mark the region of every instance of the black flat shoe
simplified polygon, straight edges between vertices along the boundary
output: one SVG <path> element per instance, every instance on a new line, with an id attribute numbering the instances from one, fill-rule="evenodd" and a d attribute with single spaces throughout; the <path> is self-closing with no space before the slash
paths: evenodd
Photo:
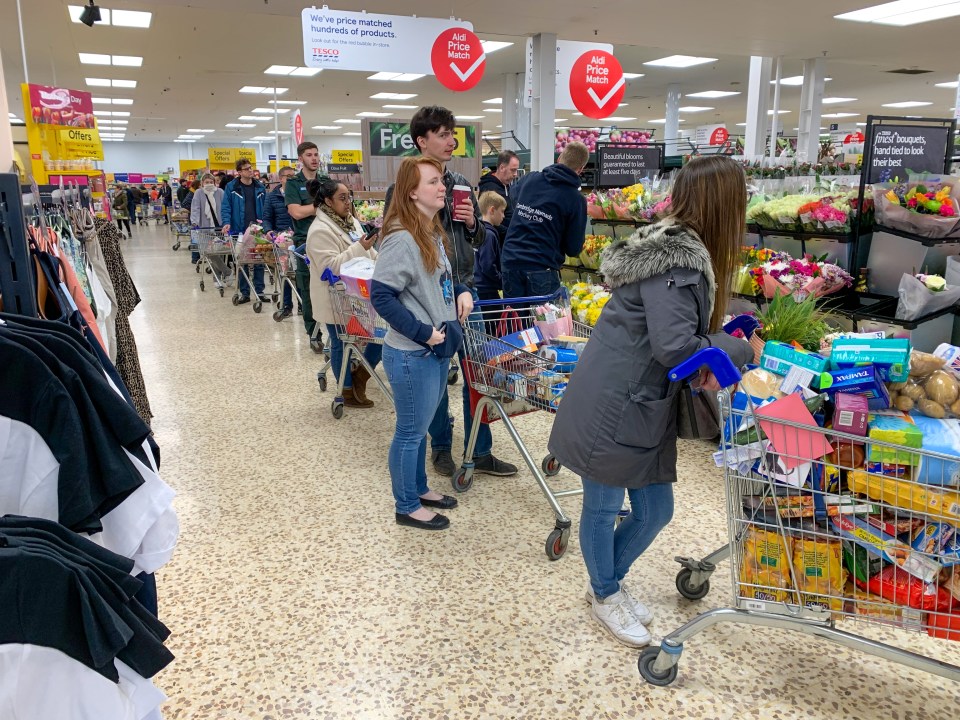
<path id="1" fill-rule="evenodd" d="M 441 530 L 449 527 L 449 519 L 442 515 L 438 514 L 432 519 L 428 521 L 418 520 L 408 515 L 396 513 L 395 516 L 397 524 L 425 530 Z"/>
<path id="2" fill-rule="evenodd" d="M 441 500 L 432 500 L 420 497 L 421 505 L 425 507 L 446 510 L 457 508 L 458 502 L 456 498 L 449 496 L 443 495 Z"/>

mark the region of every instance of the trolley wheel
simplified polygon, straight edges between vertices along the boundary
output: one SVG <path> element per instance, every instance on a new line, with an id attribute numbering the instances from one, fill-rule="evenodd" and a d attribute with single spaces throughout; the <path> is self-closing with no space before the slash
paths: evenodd
<path id="1" fill-rule="evenodd" d="M 458 380 L 459 374 L 458 368 L 452 365 L 448 371 L 447 382 L 448 385 L 452 385 L 456 384 Z"/>
<path id="2" fill-rule="evenodd" d="M 201 279 L 200 284 L 200 288 L 202 292 L 205 290 L 205 284 L 203 280 L 204 279 Z"/>
<path id="3" fill-rule="evenodd" d="M 256 301 L 253 305 L 253 311 L 258 314 L 262 311 L 262 302 L 258 301 Z"/>
<path id="4" fill-rule="evenodd" d="M 201 271 L 200 264 L 199 262 L 195 264 L 195 272 L 199 274 Z"/>
<path id="5" fill-rule="evenodd" d="M 225 296 L 224 295 L 225 291 L 223 287 L 220 287 L 219 290 L 220 296 L 221 298 Z"/>
<path id="6" fill-rule="evenodd" d="M 324 344 L 322 340 L 318 339 L 310 339 L 310 347 L 313 352 L 317 354 L 322 354 L 324 351 Z"/>
<path id="7" fill-rule="evenodd" d="M 473 481 L 473 469 L 468 469 L 461 467 L 455 474 L 452 479 L 452 486 L 455 492 L 462 493 L 467 491 L 472 487 Z"/>
<path id="8" fill-rule="evenodd" d="M 181 243 L 178 241 L 172 246 L 172 250 L 176 251 L 179 250 Z"/>
<path id="9" fill-rule="evenodd" d="M 273 293 L 271 297 L 272 297 L 272 300 L 273 304 L 278 304 L 279 300 L 279 296 L 280 297 L 278 293 Z"/>
<path id="10" fill-rule="evenodd" d="M 558 474 L 562 466 L 558 459 L 552 454 L 550 454 L 543 459 L 541 466 L 544 473 L 547 477 L 552 477 Z"/>
<path id="11" fill-rule="evenodd" d="M 326 392 L 328 388 L 328 382 L 325 374 L 318 373 L 317 379 L 321 391 Z"/>
<path id="12" fill-rule="evenodd" d="M 710 589 L 710 581 L 706 580 L 698 586 L 691 585 L 692 569 L 684 567 L 678 573 L 676 577 L 676 587 L 679 593 L 685 598 L 692 600 L 700 600 L 708 594 Z"/>
<path id="13" fill-rule="evenodd" d="M 272 316 L 273 318 L 276 322 L 282 322 L 284 318 L 283 311 L 282 309 L 274 312 Z"/>
<path id="14" fill-rule="evenodd" d="M 338 402 L 337 400 L 333 400 L 331 407 L 331 410 L 334 418 L 338 420 L 342 419 L 344 412 L 344 406 L 343 402 Z"/>
<path id="15" fill-rule="evenodd" d="M 678 666 L 675 664 L 668 669 L 662 672 L 658 672 L 654 669 L 654 665 L 661 652 L 660 648 L 656 646 L 650 646 L 645 648 L 641 653 L 638 660 L 638 668 L 640 673 L 644 680 L 653 685 L 663 687 L 669 686 L 677 679 L 678 673 Z"/>
<path id="16" fill-rule="evenodd" d="M 569 538 L 569 528 L 554 528 L 548 536 L 545 545 L 545 551 L 548 558 L 552 561 L 560 559 L 565 553 L 567 549 Z"/>
<path id="17" fill-rule="evenodd" d="M 239 294 L 234 294 L 232 301 L 233 305 L 235 306 L 239 305 L 239 302 L 240 298 Z"/>
<path id="18" fill-rule="evenodd" d="M 212 274 L 212 270 L 211 267 L 207 266 L 205 270 L 206 274 Z"/>

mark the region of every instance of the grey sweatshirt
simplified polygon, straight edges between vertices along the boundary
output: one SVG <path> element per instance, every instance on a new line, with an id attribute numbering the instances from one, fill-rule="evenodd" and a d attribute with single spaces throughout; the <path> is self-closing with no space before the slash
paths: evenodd
<path id="1" fill-rule="evenodd" d="M 390 233 L 382 242 L 374 271 L 372 299 L 377 310 L 391 326 L 385 338 L 385 343 L 396 349 L 408 351 L 423 349 L 434 328 L 439 328 L 443 323 L 456 320 L 455 289 L 452 282 L 451 267 L 446 254 L 438 242 L 441 265 L 431 273 L 424 266 L 419 248 L 410 232 L 401 230 Z M 446 284 L 448 298 L 444 298 Z"/>

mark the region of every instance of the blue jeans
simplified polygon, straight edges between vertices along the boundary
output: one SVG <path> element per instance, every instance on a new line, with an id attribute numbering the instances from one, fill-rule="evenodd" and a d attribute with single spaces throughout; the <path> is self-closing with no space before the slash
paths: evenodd
<path id="1" fill-rule="evenodd" d="M 448 362 L 437 357 L 428 350 L 404 351 L 385 345 L 383 349 L 383 363 L 393 392 L 396 417 L 395 434 L 388 453 L 388 461 L 397 514 L 411 514 L 421 507 L 420 497 L 428 492 L 426 469 L 426 432 L 441 397 L 445 396 Z"/>
<path id="2" fill-rule="evenodd" d="M 263 294 L 265 285 L 264 280 L 264 267 L 262 264 L 252 265 L 254 287 L 257 294 Z M 250 294 L 250 288 L 245 274 L 250 272 L 251 266 L 248 265 L 243 267 L 245 273 L 238 273 L 239 277 L 238 284 L 238 292 L 243 297 L 248 297 Z"/>
<path id="3" fill-rule="evenodd" d="M 583 476 L 583 506 L 579 529 L 579 536 L 582 554 L 589 574 L 592 588 L 597 598 L 605 598 L 619 591 L 620 583 L 636 559 L 643 553 L 672 518 L 674 503 L 672 483 L 658 483 L 639 489 L 627 489 L 632 513 L 615 529 L 616 518 L 624 500 L 624 489 L 603 485 Z"/>
<path id="4" fill-rule="evenodd" d="M 282 307 L 285 309 L 291 309 L 292 311 L 293 306 L 292 297 L 293 299 L 292 286 L 288 281 L 284 280 L 283 285 L 283 303 Z"/>
<path id="5" fill-rule="evenodd" d="M 544 296 L 553 295 L 561 286 L 559 271 L 549 269 L 529 270 L 503 269 L 502 273 L 503 287 L 503 297 L 508 298 L 514 298 Z"/>
<path id="6" fill-rule="evenodd" d="M 338 335 L 338 330 L 344 333 L 344 328 L 329 324 L 326 325 L 329 342 L 331 368 L 337 379 L 339 379 L 344 353 L 344 346 Z M 372 368 L 376 368 L 381 361 L 383 353 L 383 344 L 367 343 L 363 355 Z M 344 389 L 352 387 L 352 376 L 348 369 L 344 382 Z"/>
<path id="7" fill-rule="evenodd" d="M 431 438 L 431 451 L 447 450 L 451 452 L 453 444 L 453 419 L 450 415 L 449 408 L 449 398 L 446 385 L 435 416 L 430 424 L 428 432 Z M 488 424 L 482 424 L 479 430 L 474 453 L 475 458 L 485 457 L 491 455 L 493 442 L 491 431 Z M 469 385 L 463 374 L 464 450 L 466 450 L 473 423 L 470 402 Z M 482 323 L 480 313 L 472 313 L 468 319 L 468 323 Z M 465 357 L 463 346 L 458 352 L 462 370 Z M 474 301 L 478 299 L 477 290 L 472 290 Z"/>

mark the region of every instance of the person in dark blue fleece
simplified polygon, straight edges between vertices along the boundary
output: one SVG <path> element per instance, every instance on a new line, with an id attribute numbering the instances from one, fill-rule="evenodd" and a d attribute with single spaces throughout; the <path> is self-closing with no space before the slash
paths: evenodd
<path id="1" fill-rule="evenodd" d="M 480 195 L 478 201 L 486 233 L 484 242 L 477 251 L 474 275 L 475 286 L 480 300 L 499 300 L 502 288 L 500 239 L 497 231 L 504 220 L 504 215 L 508 205 L 507 200 L 496 192 L 488 191 Z"/>
<path id="2" fill-rule="evenodd" d="M 577 256 L 581 252 L 585 237 L 586 220 L 586 199 L 581 195 L 579 174 L 589 161 L 589 151 L 584 143 L 572 142 L 567 145 L 555 164 L 522 179 L 516 191 L 515 209 L 502 250 L 501 259 L 504 297 L 511 298 L 550 295 L 560 288 L 560 269 L 566 256 Z"/>

